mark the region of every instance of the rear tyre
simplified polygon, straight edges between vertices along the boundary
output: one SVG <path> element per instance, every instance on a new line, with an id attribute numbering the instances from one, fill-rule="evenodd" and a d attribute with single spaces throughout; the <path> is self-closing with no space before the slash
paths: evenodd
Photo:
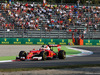
<path id="1" fill-rule="evenodd" d="M 47 53 L 44 51 L 43 50 L 40 54 L 41 57 L 42 55 L 42 60 L 46 60 L 47 58 Z"/>
<path id="2" fill-rule="evenodd" d="M 26 59 L 26 53 L 25 51 L 20 51 L 19 54 L 19 58 L 23 61 Z M 25 58 L 25 59 L 20 58 L 23 57 Z"/>
<path id="3" fill-rule="evenodd" d="M 58 58 L 61 59 L 65 59 L 66 57 L 66 52 L 64 50 L 60 50 L 58 54 Z"/>

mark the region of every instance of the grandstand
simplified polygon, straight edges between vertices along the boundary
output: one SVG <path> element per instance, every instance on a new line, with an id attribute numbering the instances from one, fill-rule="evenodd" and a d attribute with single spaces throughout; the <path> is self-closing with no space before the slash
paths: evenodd
<path id="1" fill-rule="evenodd" d="M 33 3 L 29 4 L 28 3 L 24 4 L 18 3 L 17 1 L 17 3 L 9 5 L 6 3 L 1 3 L 0 10 L 1 15 L 0 18 L 0 37 L 11 37 L 35 38 L 60 38 L 67 39 L 72 38 L 72 33 L 74 33 L 76 38 L 80 37 L 78 36 L 84 34 L 84 38 L 89 38 L 95 39 L 93 38 L 99 39 L 100 37 L 100 6 L 81 6 L 77 7 L 76 5 L 48 5 L 43 7 L 41 4 L 37 4 Z M 2 19 L 3 17 L 3 21 Z"/>

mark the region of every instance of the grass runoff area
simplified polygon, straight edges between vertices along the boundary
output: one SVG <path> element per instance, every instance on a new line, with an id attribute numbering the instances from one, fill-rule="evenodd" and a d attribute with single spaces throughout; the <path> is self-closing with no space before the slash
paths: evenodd
<path id="1" fill-rule="evenodd" d="M 65 50 L 66 51 L 66 55 L 70 55 L 82 53 L 79 51 L 74 50 L 70 49 L 67 49 L 69 48 L 65 46 L 61 46 L 61 50 Z M 0 61 L 7 60 L 15 60 L 16 58 L 16 56 L 2 56 L 4 57 L 0 57 Z M 53 47 L 53 51 L 55 52 L 59 52 L 58 51 L 57 47 Z"/>

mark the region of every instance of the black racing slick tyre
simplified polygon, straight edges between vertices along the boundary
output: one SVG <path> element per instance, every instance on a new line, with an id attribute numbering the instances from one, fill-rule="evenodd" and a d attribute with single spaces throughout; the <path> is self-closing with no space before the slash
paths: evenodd
<path id="1" fill-rule="evenodd" d="M 26 59 L 26 55 L 27 55 L 25 51 L 20 51 L 19 54 L 19 58 L 24 61 Z M 25 57 L 25 59 L 21 59 L 21 57 Z"/>
<path id="2" fill-rule="evenodd" d="M 42 60 L 46 60 L 47 58 L 47 53 L 45 51 L 41 51 L 43 52 L 40 52 L 40 56 L 42 56 Z"/>
<path id="3" fill-rule="evenodd" d="M 66 52 L 64 50 L 60 50 L 58 53 L 58 58 L 61 59 L 65 59 L 66 57 Z"/>

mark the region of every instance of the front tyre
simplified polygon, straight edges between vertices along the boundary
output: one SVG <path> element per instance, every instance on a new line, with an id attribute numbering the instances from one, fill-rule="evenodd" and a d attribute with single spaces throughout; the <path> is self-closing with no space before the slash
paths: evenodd
<path id="1" fill-rule="evenodd" d="M 66 57 L 66 52 L 64 50 L 60 50 L 58 53 L 58 58 L 61 59 L 65 59 Z"/>
<path id="2" fill-rule="evenodd" d="M 40 56 L 42 56 L 42 60 L 46 60 L 47 58 L 47 53 L 45 51 L 41 51 L 43 52 L 40 52 Z"/>
<path id="3" fill-rule="evenodd" d="M 24 61 L 26 59 L 26 55 L 27 55 L 25 51 L 21 51 L 20 50 L 19 55 L 20 60 Z"/>

